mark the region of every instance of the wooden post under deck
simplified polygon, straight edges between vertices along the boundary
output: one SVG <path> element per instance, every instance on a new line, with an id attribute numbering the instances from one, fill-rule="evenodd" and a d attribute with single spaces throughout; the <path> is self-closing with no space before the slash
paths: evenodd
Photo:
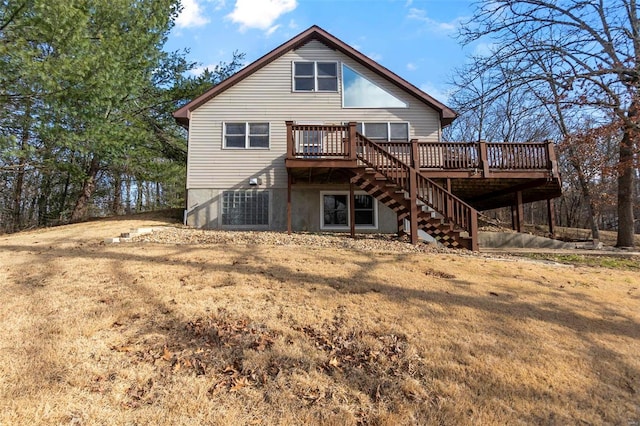
<path id="1" fill-rule="evenodd" d="M 514 206 L 513 204 L 511 208 L 512 214 L 512 226 L 514 230 L 518 232 L 522 232 L 523 228 L 524 212 L 522 198 L 522 191 L 516 191 L 516 202 Z"/>
<path id="2" fill-rule="evenodd" d="M 291 195 L 292 177 L 291 173 L 288 169 L 287 172 L 287 226 L 287 231 L 289 235 L 292 233 L 292 220 L 291 215 L 292 217 L 291 204 Z"/>
<path id="3" fill-rule="evenodd" d="M 355 196 L 354 183 L 350 181 L 349 190 L 349 211 L 350 233 L 352 238 L 355 238 Z"/>
<path id="4" fill-rule="evenodd" d="M 409 173 L 410 205 L 410 240 L 411 244 L 417 244 L 418 242 L 417 215 L 418 217 L 417 194 L 417 172 L 415 168 L 411 167 L 409 169 Z"/>
<path id="5" fill-rule="evenodd" d="M 400 237 L 406 234 L 405 232 L 404 225 L 404 218 L 401 219 L 398 213 L 397 218 L 398 234 L 396 234 Z"/>
<path id="6" fill-rule="evenodd" d="M 453 201 L 451 198 L 447 198 L 446 209 L 446 218 L 449 219 L 452 217 L 453 207 Z M 451 192 L 452 186 L 451 179 L 447 177 L 446 182 L 446 189 L 450 194 Z"/>
<path id="7" fill-rule="evenodd" d="M 549 232 L 553 237 L 555 234 L 555 212 L 554 203 L 553 199 L 548 199 L 547 202 L 547 212 L 548 218 Z"/>

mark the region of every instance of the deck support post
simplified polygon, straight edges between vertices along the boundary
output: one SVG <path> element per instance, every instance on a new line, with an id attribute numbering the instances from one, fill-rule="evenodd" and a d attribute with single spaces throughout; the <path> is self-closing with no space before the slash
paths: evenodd
<path id="1" fill-rule="evenodd" d="M 291 195 L 292 189 L 292 176 L 291 171 L 287 168 L 287 231 L 290 236 L 292 232 L 292 208 L 291 204 L 292 194 Z"/>
<path id="2" fill-rule="evenodd" d="M 411 146 L 410 157 L 410 166 L 416 169 L 416 170 L 420 170 L 420 162 L 418 144 L 418 139 L 411 139 L 410 142 Z"/>
<path id="3" fill-rule="evenodd" d="M 346 147 L 348 150 L 348 158 L 355 161 L 357 152 L 356 147 L 356 128 L 357 122 L 348 122 L 348 147 Z"/>
<path id="4" fill-rule="evenodd" d="M 349 216 L 350 230 L 351 238 L 355 238 L 355 196 L 354 183 L 350 181 L 349 188 Z M 378 201 L 374 199 L 374 203 Z"/>
<path id="5" fill-rule="evenodd" d="M 295 158 L 295 151 L 293 133 L 292 126 L 293 128 L 293 121 L 285 121 L 286 127 L 287 156 L 287 158 L 291 158 L 291 159 Z"/>
<path id="6" fill-rule="evenodd" d="M 490 173 L 489 166 L 487 145 L 486 141 L 481 139 L 478 143 L 479 165 L 482 169 L 483 177 L 488 178 Z"/>
<path id="7" fill-rule="evenodd" d="M 524 218 L 524 211 L 522 199 L 522 191 L 516 191 L 516 200 L 515 204 L 511 206 L 512 218 L 512 228 L 518 232 L 522 232 L 523 228 L 524 228 L 523 224 Z"/>
<path id="8" fill-rule="evenodd" d="M 397 214 L 397 218 L 398 234 L 397 232 L 398 237 L 401 237 L 407 233 L 405 233 L 404 224 L 404 218 L 400 218 L 400 216 L 401 215 Z"/>
<path id="9" fill-rule="evenodd" d="M 471 239 L 471 245 L 470 249 L 473 251 L 479 251 L 478 230 L 478 214 L 476 210 L 472 210 L 471 215 L 469 222 L 470 225 L 469 236 Z"/>
<path id="10" fill-rule="evenodd" d="M 554 144 L 553 140 L 545 140 L 546 144 L 547 164 L 548 171 L 550 171 L 551 177 L 555 177 L 558 176 L 557 158 L 555 153 Z"/>
<path id="11" fill-rule="evenodd" d="M 453 215 L 452 216 L 453 208 L 453 201 L 451 198 L 447 198 L 446 209 L 445 215 L 447 219 L 451 219 Z M 447 177 L 446 182 L 446 188 L 447 192 L 451 194 L 452 186 L 451 179 Z"/>
<path id="12" fill-rule="evenodd" d="M 417 172 L 415 168 L 411 167 L 409 169 L 410 211 L 410 240 L 411 244 L 418 244 L 418 230 L 417 226 L 418 220 L 417 189 Z"/>
<path id="13" fill-rule="evenodd" d="M 547 211 L 549 230 L 550 235 L 553 236 L 555 235 L 555 208 L 553 199 L 547 199 Z"/>

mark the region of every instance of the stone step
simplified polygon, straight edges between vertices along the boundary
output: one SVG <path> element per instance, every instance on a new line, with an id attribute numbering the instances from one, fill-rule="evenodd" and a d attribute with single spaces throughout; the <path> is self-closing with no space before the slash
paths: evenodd
<path id="1" fill-rule="evenodd" d="M 130 232 L 121 233 L 120 237 L 122 238 L 126 238 L 130 239 L 132 238 L 141 235 L 137 232 L 134 231 Z"/>

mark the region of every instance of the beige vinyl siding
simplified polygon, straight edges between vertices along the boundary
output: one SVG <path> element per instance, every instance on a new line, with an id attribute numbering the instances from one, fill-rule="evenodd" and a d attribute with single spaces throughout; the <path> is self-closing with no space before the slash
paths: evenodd
<path id="1" fill-rule="evenodd" d="M 311 41 L 295 51 L 291 51 L 256 72 L 193 111 L 190 118 L 187 188 L 238 188 L 248 186 L 249 177 L 262 178 L 262 187 L 285 188 L 287 179 L 284 164 L 286 152 L 286 130 L 285 121 L 335 123 L 354 121 L 374 122 L 403 121 L 410 123 L 410 138 L 434 141 L 439 139 L 440 128 L 439 115 L 436 111 L 341 53 L 333 50 L 318 41 Z M 342 108 L 341 87 L 341 63 L 344 63 L 393 95 L 407 103 L 408 108 Z M 338 92 L 292 92 L 292 62 L 297 60 L 312 61 L 335 61 L 339 63 L 339 77 Z M 222 122 L 270 122 L 270 150 L 237 150 L 223 149 Z"/>

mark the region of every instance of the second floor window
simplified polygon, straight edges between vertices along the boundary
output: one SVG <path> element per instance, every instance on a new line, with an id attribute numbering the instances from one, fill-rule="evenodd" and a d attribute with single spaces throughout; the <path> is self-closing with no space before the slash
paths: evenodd
<path id="1" fill-rule="evenodd" d="M 326 92 L 337 92 L 338 88 L 338 67 L 336 62 L 302 62 L 293 62 L 293 85 L 294 91 L 311 92 L 325 91 Z"/>
<path id="2" fill-rule="evenodd" d="M 248 148 L 269 149 L 269 123 L 228 122 L 224 122 L 224 148 L 239 148 L 246 149 Z"/>

